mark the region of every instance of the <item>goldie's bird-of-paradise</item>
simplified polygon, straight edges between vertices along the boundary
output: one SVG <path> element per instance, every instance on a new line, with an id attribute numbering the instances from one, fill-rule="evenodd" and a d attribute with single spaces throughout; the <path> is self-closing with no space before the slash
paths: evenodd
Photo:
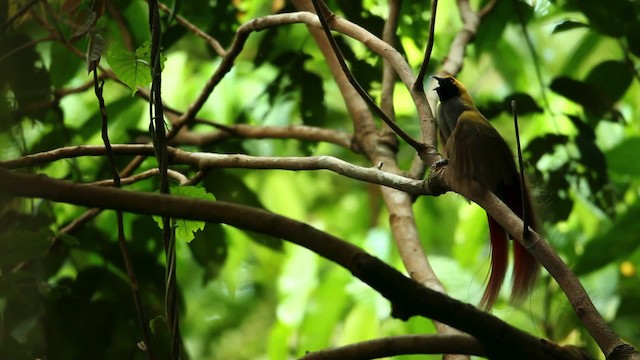
<path id="1" fill-rule="evenodd" d="M 448 158 L 448 168 L 457 186 L 465 188 L 473 181 L 485 189 L 492 192 L 522 218 L 523 214 L 520 177 L 514 161 L 512 152 L 507 144 L 490 122 L 479 112 L 465 87 L 452 76 L 439 77 L 433 76 L 439 85 L 436 90 L 440 100 L 437 115 L 437 122 L 445 154 Z M 488 215 L 491 244 L 491 267 L 488 284 L 480 303 L 483 308 L 490 309 L 497 298 L 505 277 L 508 259 L 508 234 L 497 221 Z M 513 241 L 514 266 L 511 299 L 517 301 L 526 296 L 532 288 L 538 273 L 539 265 L 535 259 L 519 241 Z M 532 229 L 539 230 L 529 191 L 524 188 L 524 212 Z"/>

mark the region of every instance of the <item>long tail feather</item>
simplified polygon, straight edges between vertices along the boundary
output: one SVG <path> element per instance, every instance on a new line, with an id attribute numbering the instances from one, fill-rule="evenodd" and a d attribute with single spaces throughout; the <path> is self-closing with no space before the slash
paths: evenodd
<path id="1" fill-rule="evenodd" d="M 539 271 L 539 264 L 533 255 L 518 241 L 514 240 L 513 243 L 514 265 L 512 290 L 511 297 L 512 302 L 516 302 L 520 301 L 529 294 L 533 287 Z M 525 182 L 524 197 L 525 195 L 524 203 L 528 225 L 535 231 L 539 231 L 538 220 L 530 197 L 530 193 Z M 523 218 L 522 203 L 520 196 L 520 185 L 516 189 L 509 194 L 509 205 L 519 217 Z"/>
<path id="2" fill-rule="evenodd" d="M 480 303 L 480 306 L 485 309 L 490 309 L 495 302 L 499 294 L 500 289 L 504 281 L 507 266 L 508 250 L 507 232 L 492 218 L 488 216 L 491 241 L 491 269 L 487 286 Z"/>
<path id="3" fill-rule="evenodd" d="M 522 244 L 517 241 L 514 241 L 514 270 L 511 300 L 516 303 L 520 301 L 529 294 L 535 283 L 537 277 L 539 266 L 537 261 Z"/>

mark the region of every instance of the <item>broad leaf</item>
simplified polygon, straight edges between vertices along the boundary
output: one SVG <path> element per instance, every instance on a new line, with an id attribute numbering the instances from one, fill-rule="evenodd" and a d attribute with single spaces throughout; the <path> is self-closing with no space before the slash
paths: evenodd
<path id="1" fill-rule="evenodd" d="M 112 45 L 107 53 L 107 60 L 113 70 L 121 81 L 127 85 L 132 90 L 132 97 L 137 91 L 137 87 L 146 87 L 150 85 L 152 81 L 150 53 L 150 43 L 146 42 L 133 53 L 123 48 L 120 44 L 116 43 Z M 161 68 L 163 68 L 166 58 L 161 55 Z"/>
<path id="2" fill-rule="evenodd" d="M 636 205 L 615 219 L 609 228 L 602 232 L 589 242 L 585 247 L 583 255 L 579 258 L 573 269 L 576 275 L 582 275 L 596 270 L 613 262 L 624 258 L 640 247 L 640 242 L 637 241 L 637 234 L 640 233 L 640 206 Z"/>
<path id="3" fill-rule="evenodd" d="M 175 232 L 177 241 L 191 242 L 194 238 L 196 232 L 204 229 L 205 223 L 204 221 L 187 220 L 181 219 L 175 219 L 176 227 Z M 171 188 L 171 195 L 180 196 L 214 201 L 215 197 L 203 188 L 194 186 L 180 186 Z M 159 216 L 153 216 L 153 218 L 160 227 L 162 223 L 162 218 Z"/>

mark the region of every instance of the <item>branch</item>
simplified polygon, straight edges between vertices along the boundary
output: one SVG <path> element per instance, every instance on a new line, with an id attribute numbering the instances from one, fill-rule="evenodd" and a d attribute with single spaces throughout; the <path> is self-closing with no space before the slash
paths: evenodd
<path id="1" fill-rule="evenodd" d="M 129 185 L 137 182 L 143 180 L 159 175 L 159 168 L 153 168 L 155 169 L 150 169 L 136 175 L 120 179 L 120 185 Z M 188 178 L 179 172 L 168 168 L 167 174 L 169 178 L 173 180 L 180 185 L 186 185 L 190 182 Z M 90 185 L 107 186 L 114 186 L 115 183 L 114 180 L 103 180 L 90 183 Z"/>
<path id="2" fill-rule="evenodd" d="M 184 145 L 196 145 L 200 146 L 225 140 L 233 137 L 259 139 L 294 139 L 330 143 L 357 151 L 357 148 L 353 142 L 352 135 L 345 132 L 317 127 L 302 125 L 276 126 L 256 126 L 244 124 L 224 125 L 205 120 L 200 120 L 196 119 L 195 123 L 206 124 L 220 129 L 219 131 L 203 133 L 191 131 L 183 131 L 177 134 L 172 143 L 178 143 Z"/>
<path id="3" fill-rule="evenodd" d="M 220 43 L 214 38 L 198 27 L 187 20 L 183 17 L 179 15 L 175 14 L 175 20 L 184 27 L 192 32 L 197 36 L 205 40 L 214 51 L 221 57 L 226 55 L 226 52 Z M 171 13 L 171 9 L 164 4 L 159 2 L 158 5 L 160 9 L 167 13 Z"/>
<path id="4" fill-rule="evenodd" d="M 481 356 L 486 356 L 483 346 L 473 337 L 466 335 L 405 335 L 372 340 L 340 347 L 331 349 L 326 349 L 305 354 L 300 360 L 319 360 L 342 359 L 371 359 L 395 356 L 409 354 L 450 354 L 454 353 Z"/>
<path id="5" fill-rule="evenodd" d="M 414 84 L 414 88 L 420 88 L 424 93 L 424 88 L 423 84 L 426 73 L 431 57 L 434 41 L 435 26 L 438 0 L 432 0 L 431 16 L 429 24 L 429 29 L 427 45 L 425 49 L 425 54 L 421 65 L 419 71 L 416 81 Z"/>
<path id="6" fill-rule="evenodd" d="M 344 74 L 349 82 L 371 109 L 401 138 L 408 144 L 416 150 L 416 152 L 421 153 L 427 149 L 425 145 L 415 140 L 397 125 L 375 102 L 358 82 L 350 71 L 336 42 L 333 38 L 328 23 L 327 16 L 331 19 L 336 16 L 328 10 L 325 5 L 321 8 L 319 4 L 319 0 L 312 0 L 316 13 L 320 21 L 323 30 L 327 39 Z M 323 12 L 327 12 L 326 16 Z"/>
<path id="7" fill-rule="evenodd" d="M 149 360 L 153 360 L 156 358 L 151 341 L 151 334 L 145 313 L 139 286 L 135 270 L 127 244 L 124 229 L 123 214 L 121 210 L 116 210 L 117 237 L 120 250 L 129 280 L 139 325 L 143 334 L 145 353 Z M 105 148 L 106 153 L 112 173 L 113 182 L 116 187 L 121 187 L 121 178 L 118 171 L 108 132 L 108 118 L 103 94 L 104 84 L 104 80 L 98 80 L 97 70 L 93 68 L 94 91 L 98 101 L 101 118 L 101 134 Z"/>
<path id="8" fill-rule="evenodd" d="M 383 111 L 388 114 L 391 119 L 396 121 L 393 97 L 396 82 L 398 77 L 389 61 L 383 58 L 383 68 L 380 106 Z M 388 14 L 383 29 L 382 40 L 384 41 L 394 48 L 397 47 L 398 42 L 398 38 L 396 34 L 398 27 L 398 21 L 399 19 L 402 0 L 390 0 L 388 3 Z"/>
<path id="9" fill-rule="evenodd" d="M 387 186 L 413 194 L 431 194 L 430 189 L 426 188 L 427 182 L 408 178 L 380 170 L 385 165 L 379 163 L 380 167 L 361 167 L 331 156 L 297 157 L 260 157 L 238 154 L 221 154 L 198 152 L 189 152 L 174 148 L 168 147 L 169 158 L 173 164 L 187 164 L 195 166 L 201 169 L 216 168 L 236 168 L 297 170 L 329 170 L 354 179 Z M 106 154 L 105 148 L 101 146 L 77 146 L 56 149 L 52 151 L 29 155 L 13 160 L 0 162 L 0 166 L 9 169 L 36 166 L 62 159 L 84 156 L 102 156 Z M 123 155 L 152 155 L 154 150 L 152 145 L 112 145 L 113 153 Z"/>
<path id="10" fill-rule="evenodd" d="M 214 89 L 231 69 L 237 57 L 242 50 L 247 40 L 250 33 L 263 30 L 273 26 L 305 22 L 304 17 L 316 17 L 308 13 L 291 13 L 272 15 L 254 19 L 244 24 L 239 27 L 228 51 L 226 51 L 219 66 L 208 80 L 197 99 L 190 105 L 188 109 L 179 119 L 172 130 L 177 132 L 181 128 L 193 120 L 204 104 Z"/>
<path id="11" fill-rule="evenodd" d="M 12 25 L 15 21 L 31 9 L 34 5 L 40 1 L 41 0 L 31 0 L 31 1 L 23 6 L 18 10 L 9 18 L 3 23 L 0 26 L 0 33 L 4 33 L 5 29 Z M 17 3 L 15 4 L 19 4 L 21 3 Z"/>
<path id="12" fill-rule="evenodd" d="M 212 75 L 198 97 L 176 123 L 172 131 L 176 131 L 193 120 L 208 98 L 213 90 L 230 70 L 243 48 L 250 33 L 256 31 L 260 31 L 270 27 L 284 24 L 303 23 L 320 28 L 321 26 L 317 16 L 308 12 L 297 12 L 284 14 L 271 15 L 254 19 L 240 26 L 233 41 L 231 46 L 224 56 L 220 65 Z M 415 78 L 410 68 L 400 53 L 383 41 L 364 29 L 345 20 L 334 17 L 331 24 L 333 29 L 338 31 L 359 41 L 390 62 L 409 91 L 416 106 L 422 125 L 424 139 L 435 139 L 435 120 L 428 104 L 424 96 L 412 90 Z M 420 154 L 429 164 L 441 158 L 435 149 L 435 144 L 427 144 L 427 148 Z M 424 133 L 424 131 L 433 131 L 434 133 Z"/>
<path id="13" fill-rule="evenodd" d="M 413 147 L 418 150 L 418 154 L 423 161 L 430 164 L 441 158 L 435 147 L 435 142 L 431 143 L 429 139 L 435 140 L 435 119 L 423 93 L 414 90 L 415 77 L 406 61 L 398 51 L 388 44 L 369 32 L 365 29 L 345 20 L 333 15 L 330 20 L 331 28 L 357 40 L 386 60 L 391 64 L 409 92 L 416 107 L 421 124 L 422 138 L 428 142 L 423 143 L 420 148 Z"/>
<path id="14" fill-rule="evenodd" d="M 454 191 L 477 204 L 487 211 L 490 216 L 498 221 L 501 226 L 518 241 L 524 245 L 530 253 L 534 255 L 556 281 L 565 293 L 575 312 L 608 359 L 613 352 L 629 348 L 610 328 L 594 306 L 584 288 L 575 275 L 553 250 L 546 240 L 529 227 L 529 238 L 523 239 L 524 228 L 522 220 L 498 198 L 492 193 L 480 190 L 480 188 L 471 186 L 467 189 L 455 187 L 455 182 L 450 178 L 450 174 L 444 167 L 432 173 L 428 181 L 431 183 L 443 181 Z M 640 353 L 633 349 L 635 356 L 640 357 Z"/>
<path id="15" fill-rule="evenodd" d="M 587 359 L 575 356 L 573 347 L 560 347 L 531 336 L 493 316 L 478 310 L 472 306 L 450 298 L 439 292 L 429 289 L 406 277 L 396 270 L 352 244 L 316 229 L 305 223 L 293 220 L 264 210 L 236 204 L 152 193 L 146 193 L 88 185 L 81 185 L 66 181 L 51 179 L 45 176 L 16 173 L 0 168 L 0 192 L 16 196 L 40 198 L 84 206 L 106 208 L 144 214 L 228 224 L 237 228 L 271 235 L 302 246 L 330 260 L 351 271 L 354 275 L 390 301 L 393 308 L 392 316 L 405 320 L 412 316 L 422 316 L 446 323 L 474 336 L 484 345 L 488 356 L 493 359 Z"/>
<path id="16" fill-rule="evenodd" d="M 462 67 L 467 47 L 474 39 L 482 19 L 492 10 L 495 5 L 496 1 L 492 0 L 477 14 L 471 8 L 468 0 L 457 0 L 458 9 L 463 22 L 463 28 L 459 30 L 452 43 L 448 53 L 444 58 L 441 68 L 436 75 L 443 76 L 447 74 L 455 75 L 458 74 Z M 426 163 L 417 156 L 413 159 L 409 176 L 415 178 L 422 178 L 426 169 L 426 165 L 431 165 L 431 163 Z M 426 88 L 426 95 L 431 108 L 436 110 L 438 101 L 438 97 L 434 89 L 436 85 L 435 81 L 431 80 Z M 433 140 L 435 145 L 436 131 L 434 123 L 433 126 Z"/>
<path id="17" fill-rule="evenodd" d="M 369 110 L 360 96 L 353 88 L 340 68 L 335 55 L 331 49 L 327 39 L 317 25 L 315 26 L 308 25 L 310 31 L 324 55 L 330 70 L 342 94 L 349 113 L 353 122 L 355 131 L 354 136 L 359 146 L 373 164 L 383 163 L 386 171 L 396 174 L 402 173 L 397 164 L 394 143 L 390 143 L 379 135 Z M 417 229 L 416 221 L 412 208 L 411 198 L 404 193 L 396 191 L 392 188 L 382 187 L 381 191 L 389 214 L 389 221 L 393 237 L 405 267 L 412 278 L 422 284 L 441 292 L 445 292 L 444 288 L 435 275 L 426 257 Z M 407 64 L 394 48 L 376 38 L 364 30 L 359 35 L 361 40 L 387 61 L 395 70 L 404 69 L 405 80 L 412 79 L 412 74 Z M 311 4 L 304 0 L 293 0 L 298 9 L 313 10 Z M 441 329 L 436 321 L 436 326 L 440 333 Z M 410 84 L 405 81 L 405 85 L 409 88 Z M 336 19 L 337 25 L 341 20 Z M 341 21 L 346 24 L 351 23 Z"/>

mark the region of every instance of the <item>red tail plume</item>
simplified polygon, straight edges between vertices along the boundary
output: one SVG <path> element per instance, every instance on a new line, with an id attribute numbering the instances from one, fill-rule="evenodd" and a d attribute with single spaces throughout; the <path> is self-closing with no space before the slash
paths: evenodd
<path id="1" fill-rule="evenodd" d="M 514 269 L 511 300 L 517 302 L 521 300 L 528 295 L 534 285 L 539 269 L 539 265 L 537 261 L 522 244 L 515 240 L 513 242 L 514 246 L 513 250 L 514 256 Z M 525 188 L 524 193 L 525 199 L 525 207 L 528 225 L 535 231 L 539 231 L 538 220 L 532 205 L 529 192 L 525 182 Z M 522 207 L 522 201 L 520 197 L 520 186 L 517 186 L 509 195 L 507 204 L 516 214 L 522 218 L 523 214 Z"/>
<path id="2" fill-rule="evenodd" d="M 489 225 L 492 251 L 491 260 L 491 270 L 487 286 L 479 305 L 485 309 L 491 308 L 498 296 L 505 277 L 508 255 L 508 233 L 493 218 L 489 217 Z M 513 240 L 514 267 L 511 300 L 515 302 L 521 301 L 531 290 L 537 277 L 539 265 L 537 261 L 521 243 Z M 521 194 L 519 182 L 517 178 L 509 184 L 504 184 L 495 192 L 518 216 L 523 217 Z M 525 188 L 525 205 L 528 223 L 536 232 L 538 228 L 537 221 L 528 190 Z"/>
<path id="3" fill-rule="evenodd" d="M 500 289 L 504 281 L 507 265 L 507 256 L 508 244 L 506 231 L 492 218 L 488 216 L 491 242 L 491 267 L 488 284 L 480 302 L 480 306 L 485 309 L 490 309 L 493 305 L 499 294 Z"/>
<path id="4" fill-rule="evenodd" d="M 539 265 L 537 261 L 522 244 L 514 240 L 514 271 L 511 298 L 512 301 L 516 302 L 520 301 L 529 294 L 535 282 L 537 276 Z"/>

